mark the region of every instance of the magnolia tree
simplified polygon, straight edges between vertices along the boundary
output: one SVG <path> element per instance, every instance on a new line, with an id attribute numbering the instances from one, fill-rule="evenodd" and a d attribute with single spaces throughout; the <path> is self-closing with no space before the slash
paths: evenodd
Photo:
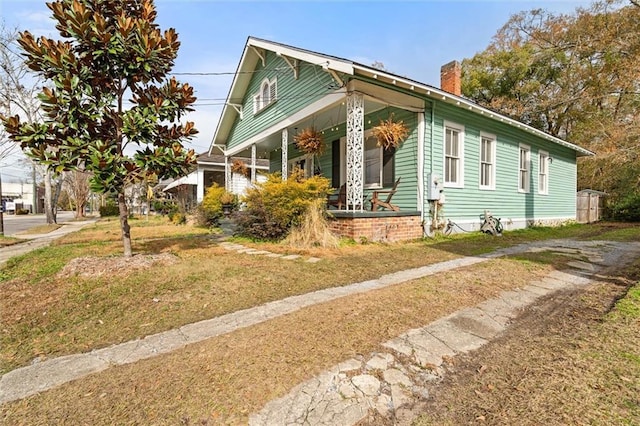
<path id="1" fill-rule="evenodd" d="M 195 100 L 192 87 L 167 77 L 173 66 L 180 44 L 174 28 L 162 32 L 155 23 L 156 11 L 152 0 L 61 0 L 47 3 L 62 39 L 37 38 L 27 31 L 20 33 L 19 40 L 27 66 L 48 83 L 39 95 L 45 116 L 43 122 L 22 121 L 19 116 L 1 117 L 6 130 L 27 154 L 57 170 L 81 170 L 91 173 L 91 189 L 97 192 L 117 195 L 125 257 L 132 255 L 128 210 L 124 191 L 126 186 L 153 176 L 161 178 L 176 177 L 184 173 L 197 160 L 194 151 L 185 149 L 183 145 L 197 133 L 192 122 L 181 123 L 181 116 L 190 111 Z"/>

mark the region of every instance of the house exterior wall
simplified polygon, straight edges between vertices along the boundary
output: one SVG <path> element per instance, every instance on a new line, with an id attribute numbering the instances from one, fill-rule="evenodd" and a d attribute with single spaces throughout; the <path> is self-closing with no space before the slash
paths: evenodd
<path id="1" fill-rule="evenodd" d="M 569 219 L 575 219 L 576 163 L 576 155 L 574 151 L 512 127 L 443 103 L 436 103 L 434 113 L 433 158 L 427 158 L 426 165 L 432 164 L 433 172 L 442 178 L 444 163 L 444 132 L 445 120 L 464 126 L 464 184 L 463 188 L 445 187 L 444 216 L 456 222 L 480 225 L 480 216 L 487 209 L 497 217 L 501 217 L 506 229 L 539 222 L 552 223 Z M 496 174 L 495 189 L 491 190 L 480 189 L 480 132 L 486 132 L 496 136 Z M 530 149 L 530 162 L 529 193 L 518 192 L 519 150 L 520 144 L 526 144 Z M 548 194 L 539 194 L 538 179 L 539 164 L 538 155 L 541 150 L 547 152 L 552 161 L 548 166 L 549 177 Z M 426 155 L 430 157 L 431 149 L 427 146 Z M 425 132 L 430 135 L 430 128 Z"/>
<path id="2" fill-rule="evenodd" d="M 298 79 L 295 79 L 293 71 L 282 58 L 269 50 L 266 54 L 265 66 L 259 60 L 242 102 L 243 110 L 243 117 L 237 116 L 227 143 L 227 149 L 231 149 L 276 123 L 284 119 L 331 92 L 329 88 L 334 82 L 331 76 L 319 66 L 303 62 L 299 63 Z M 254 115 L 254 95 L 259 91 L 261 84 L 266 78 L 277 80 L 277 100 Z"/>

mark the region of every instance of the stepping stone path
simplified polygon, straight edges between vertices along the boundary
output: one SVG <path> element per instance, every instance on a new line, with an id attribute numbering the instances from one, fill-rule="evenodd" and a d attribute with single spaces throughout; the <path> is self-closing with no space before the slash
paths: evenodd
<path id="1" fill-rule="evenodd" d="M 232 251 L 236 251 L 237 253 L 253 255 L 260 255 L 265 256 L 271 258 L 278 258 L 286 260 L 293 260 L 302 259 L 302 256 L 294 254 L 286 255 L 284 254 L 274 253 L 264 250 L 259 250 L 251 248 L 247 248 L 246 246 L 240 244 L 228 242 L 220 242 L 220 246 L 227 250 Z M 311 263 L 318 263 L 321 259 L 314 257 L 310 257 L 306 259 L 306 262 Z"/>
<path id="2" fill-rule="evenodd" d="M 499 296 L 435 321 L 421 328 L 413 329 L 383 344 L 385 351 L 347 360 L 314 378 L 295 387 L 288 395 L 270 402 L 261 411 L 250 416 L 249 425 L 352 425 L 367 419 L 372 411 L 385 418 L 397 420 L 402 417 L 402 411 L 421 399 L 428 397 L 427 385 L 441 382 L 445 373 L 443 363 L 455 356 L 480 348 L 508 328 L 525 308 L 544 296 L 560 290 L 584 286 L 592 282 L 590 277 L 606 266 L 621 265 L 640 255 L 640 245 L 596 242 L 548 241 L 523 251 L 538 252 L 549 251 L 589 261 L 577 260 L 568 263 L 572 270 L 554 271 L 542 280 L 534 281 L 521 289 L 504 292 Z M 487 257 L 495 257 L 516 252 L 517 247 L 500 251 Z"/>

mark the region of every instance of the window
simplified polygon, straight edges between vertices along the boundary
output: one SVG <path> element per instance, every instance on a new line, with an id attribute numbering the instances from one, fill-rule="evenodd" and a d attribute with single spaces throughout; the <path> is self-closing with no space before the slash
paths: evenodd
<path id="1" fill-rule="evenodd" d="M 373 136 L 370 130 L 365 133 L 363 160 L 363 184 L 364 188 L 374 188 L 391 187 L 395 182 L 395 149 L 387 149 L 377 146 L 377 139 Z M 346 137 L 342 137 L 338 142 L 337 140 L 332 143 L 332 186 L 337 187 L 346 182 L 347 171 L 346 170 Z"/>
<path id="2" fill-rule="evenodd" d="M 495 135 L 492 135 L 481 133 L 480 144 L 480 181 L 479 183 L 480 189 L 495 189 L 495 161 L 496 139 Z"/>
<path id="3" fill-rule="evenodd" d="M 277 98 L 277 80 L 274 78 L 273 80 L 265 79 L 261 84 L 259 92 L 254 96 L 254 114 L 262 110 L 274 102 Z"/>
<path id="4" fill-rule="evenodd" d="M 305 178 L 313 177 L 314 171 L 314 162 L 313 157 L 301 156 L 288 160 L 288 172 L 289 174 L 293 173 L 296 169 L 302 170 Z"/>
<path id="5" fill-rule="evenodd" d="M 371 134 L 370 136 L 366 137 L 364 143 L 364 188 L 378 188 L 382 186 L 382 154 L 383 150 L 382 147 L 377 146 L 377 138 Z"/>
<path id="6" fill-rule="evenodd" d="M 549 159 L 550 158 L 548 153 L 544 151 L 539 151 L 539 159 L 538 163 L 539 168 L 538 185 L 538 190 L 539 194 L 548 194 L 548 187 L 549 177 L 548 173 Z"/>
<path id="7" fill-rule="evenodd" d="M 518 184 L 518 188 L 519 192 L 529 192 L 530 168 L 530 148 L 525 145 L 520 145 L 519 150 L 519 167 Z"/>
<path id="8" fill-rule="evenodd" d="M 445 122 L 444 158 L 444 182 L 445 186 L 459 187 L 463 187 L 463 151 L 464 127 Z"/>

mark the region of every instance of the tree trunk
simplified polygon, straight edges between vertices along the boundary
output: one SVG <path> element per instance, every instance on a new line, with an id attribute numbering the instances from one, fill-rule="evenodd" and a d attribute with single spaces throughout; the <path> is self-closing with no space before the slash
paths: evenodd
<path id="1" fill-rule="evenodd" d="M 56 216 L 53 203 L 53 195 L 51 182 L 52 172 L 50 169 L 47 169 L 45 173 L 44 180 L 44 186 L 45 190 L 44 199 L 44 206 L 46 217 L 47 224 L 56 224 Z"/>
<path id="2" fill-rule="evenodd" d="M 118 204 L 119 208 L 120 220 L 124 250 L 124 257 L 132 257 L 132 252 L 130 231 L 130 227 L 128 223 L 128 209 L 126 203 L 125 196 L 123 192 L 118 194 Z"/>

